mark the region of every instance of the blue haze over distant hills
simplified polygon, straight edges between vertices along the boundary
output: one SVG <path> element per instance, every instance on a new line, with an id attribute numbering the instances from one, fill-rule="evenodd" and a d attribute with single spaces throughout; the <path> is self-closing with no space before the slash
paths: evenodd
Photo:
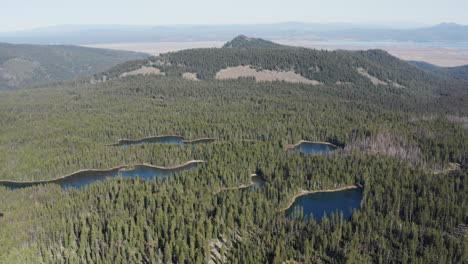
<path id="1" fill-rule="evenodd" d="M 367 25 L 363 24 L 359 25 L 341 23 L 329 24 L 316 24 L 293 22 L 288 23 L 266 24 L 212 25 L 179 25 L 157 26 L 137 26 L 115 25 L 111 26 L 95 25 L 82 26 L 78 25 L 66 25 L 22 31 L 0 33 L 0 42 L 39 44 L 72 44 L 77 45 L 134 42 L 190 41 L 227 41 L 240 34 L 271 39 L 295 39 L 325 41 L 347 40 L 362 41 L 431 42 L 468 42 L 468 26 L 451 23 L 444 23 L 429 27 L 409 28 Z"/>

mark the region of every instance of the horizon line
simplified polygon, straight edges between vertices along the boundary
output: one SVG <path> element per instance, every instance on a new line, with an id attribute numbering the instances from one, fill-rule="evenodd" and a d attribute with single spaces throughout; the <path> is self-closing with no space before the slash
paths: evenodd
<path id="1" fill-rule="evenodd" d="M 335 25 L 350 26 L 349 29 L 361 26 L 367 28 L 402 29 L 400 30 L 409 29 L 427 28 L 440 25 L 449 24 L 461 26 L 468 26 L 468 24 L 464 24 L 450 21 L 443 21 L 436 23 L 428 23 L 405 21 L 389 21 L 375 22 L 371 21 L 363 22 L 317 22 L 295 21 L 280 21 L 276 22 L 249 22 L 241 23 L 243 22 L 209 23 L 196 23 L 190 24 L 186 23 L 176 24 L 118 24 L 111 23 L 107 24 L 83 24 L 79 23 L 75 24 L 71 23 L 61 24 L 53 24 L 19 29 L 5 30 L 0 30 L 0 33 L 15 33 L 65 28 L 72 28 L 87 27 L 90 29 L 102 27 L 113 28 L 126 27 L 130 29 L 134 28 L 147 28 L 170 27 L 190 27 L 203 26 L 207 27 L 240 26 L 245 26 L 254 25 L 258 26 L 267 25 L 290 24 L 324 26 L 331 26 Z"/>

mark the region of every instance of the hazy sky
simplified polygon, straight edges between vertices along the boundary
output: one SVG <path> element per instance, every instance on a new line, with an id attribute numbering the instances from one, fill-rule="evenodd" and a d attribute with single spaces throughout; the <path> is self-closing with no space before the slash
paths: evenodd
<path id="1" fill-rule="evenodd" d="M 248 23 L 262 23 L 292 21 L 326 23 L 330 22 L 375 23 L 412 22 L 420 24 L 434 24 L 442 22 L 454 22 L 462 24 L 468 24 L 468 0 L 319 0 L 232 0 L 228 1 L 214 0 L 163 0 L 39 0 L 0 0 L 1 11 L 0 22 L 0 31 L 6 31 L 64 24 L 117 24 L 140 25 L 183 24 Z"/>

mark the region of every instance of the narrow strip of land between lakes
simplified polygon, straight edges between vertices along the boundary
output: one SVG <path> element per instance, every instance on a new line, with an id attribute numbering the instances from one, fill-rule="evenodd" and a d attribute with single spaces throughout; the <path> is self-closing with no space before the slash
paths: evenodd
<path id="1" fill-rule="evenodd" d="M 215 195 L 216 195 L 224 191 L 230 190 L 234 190 L 243 189 L 254 186 L 255 184 L 255 182 L 251 179 L 256 176 L 258 175 L 256 174 L 251 174 L 250 177 L 251 180 L 249 184 L 242 184 L 238 186 L 232 187 L 223 187 L 221 188 L 217 191 L 212 194 Z"/>

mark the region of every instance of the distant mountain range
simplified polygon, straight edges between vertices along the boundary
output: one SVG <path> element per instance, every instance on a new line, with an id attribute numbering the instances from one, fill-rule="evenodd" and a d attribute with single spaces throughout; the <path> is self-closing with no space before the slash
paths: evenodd
<path id="1" fill-rule="evenodd" d="M 39 44 L 72 44 L 77 45 L 134 42 L 186 41 L 227 41 L 240 34 L 250 35 L 274 40 L 282 39 L 329 40 L 384 41 L 442 42 L 468 42 L 468 26 L 451 23 L 444 23 L 430 27 L 412 28 L 394 28 L 382 26 L 339 24 L 324 24 L 294 23 L 286 23 L 249 25 L 197 25 L 149 26 L 127 26 L 123 25 L 109 26 L 77 26 L 69 25 L 37 29 L 33 30 L 0 33 L 0 42 Z"/>
<path id="2" fill-rule="evenodd" d="M 100 72 L 125 61 L 139 59 L 149 56 L 148 54 L 132 52 L 89 48 L 73 46 L 53 45 L 34 45 L 12 44 L 0 43 L 0 90 L 5 89 L 12 89 L 27 86 L 44 84 L 56 81 L 68 80 L 91 75 L 97 72 Z"/>

